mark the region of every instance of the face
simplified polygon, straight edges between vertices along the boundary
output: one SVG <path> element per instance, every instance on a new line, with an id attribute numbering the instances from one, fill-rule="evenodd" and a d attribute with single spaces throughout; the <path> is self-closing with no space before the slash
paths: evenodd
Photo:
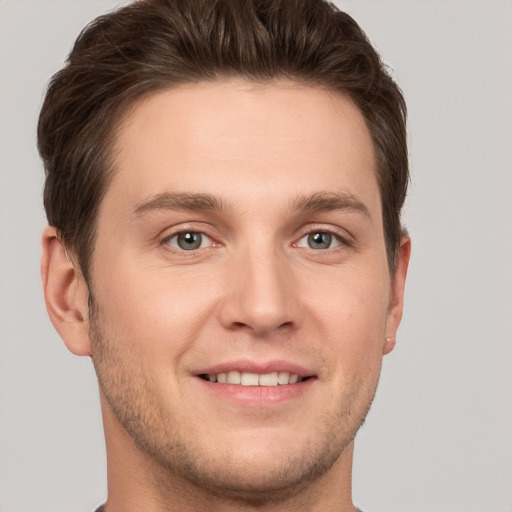
<path id="1" fill-rule="evenodd" d="M 238 80 L 187 86 L 155 94 L 136 105 L 120 126 L 116 150 L 116 173 L 101 205 L 90 287 L 94 305 L 90 315 L 91 351 L 102 391 L 111 437 L 127 431 L 144 457 L 161 469 L 214 492 L 234 495 L 280 492 L 334 471 L 369 409 L 377 385 L 383 353 L 390 351 L 401 312 L 400 279 L 389 275 L 372 143 L 363 119 L 357 108 L 343 95 L 288 83 L 253 85 Z"/>

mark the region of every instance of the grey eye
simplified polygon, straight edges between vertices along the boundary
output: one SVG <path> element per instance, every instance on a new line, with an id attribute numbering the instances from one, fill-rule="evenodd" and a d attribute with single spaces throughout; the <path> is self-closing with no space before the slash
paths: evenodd
<path id="1" fill-rule="evenodd" d="M 199 232 L 188 231 L 190 232 L 182 232 L 177 234 L 170 238 L 168 242 L 171 246 L 185 251 L 189 251 L 198 249 L 204 247 L 209 241 L 209 237 Z"/>
<path id="2" fill-rule="evenodd" d="M 332 239 L 332 234 L 323 232 L 319 232 L 317 233 L 310 233 L 307 238 L 307 242 L 309 247 L 313 249 L 326 249 L 330 247 Z"/>
<path id="3" fill-rule="evenodd" d="M 340 245 L 341 241 L 337 236 L 327 232 L 317 231 L 319 232 L 312 232 L 308 234 L 301 238 L 297 244 L 300 247 L 308 248 L 312 249 L 319 250 L 331 249 Z"/>

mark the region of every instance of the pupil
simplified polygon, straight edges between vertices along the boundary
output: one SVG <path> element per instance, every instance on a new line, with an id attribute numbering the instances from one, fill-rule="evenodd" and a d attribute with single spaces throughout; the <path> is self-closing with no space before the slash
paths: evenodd
<path id="1" fill-rule="evenodd" d="M 310 234 L 308 238 L 309 246 L 316 249 L 328 249 L 331 244 L 332 237 L 329 233 L 325 233 L 317 232 L 319 233 Z"/>
<path id="2" fill-rule="evenodd" d="M 198 233 L 192 232 L 188 232 L 179 235 L 177 241 L 180 248 L 186 250 L 191 250 L 199 248 L 201 244 L 201 235 Z"/>

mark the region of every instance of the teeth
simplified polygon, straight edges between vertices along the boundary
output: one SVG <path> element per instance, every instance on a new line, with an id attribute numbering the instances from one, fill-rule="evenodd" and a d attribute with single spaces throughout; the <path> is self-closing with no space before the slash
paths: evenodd
<path id="1" fill-rule="evenodd" d="M 266 374 L 259 374 L 246 372 L 230 371 L 226 373 L 212 374 L 205 376 L 211 382 L 225 383 L 246 386 L 262 386 L 271 387 L 279 385 L 295 384 L 301 380 L 297 374 L 291 374 L 288 372 L 274 372 Z"/>
<path id="2" fill-rule="evenodd" d="M 241 374 L 241 378 L 240 383 L 244 386 L 258 386 L 259 384 L 259 378 L 258 374 L 250 373 L 245 373 L 245 372 Z"/>
<path id="3" fill-rule="evenodd" d="M 237 371 L 229 371 L 227 375 L 227 383 L 232 384 L 240 384 L 241 382 L 241 373 Z"/>
<path id="4" fill-rule="evenodd" d="M 262 386 L 277 386 L 278 384 L 278 373 L 276 372 L 272 372 L 274 373 L 264 374 L 259 376 L 259 385 Z"/>
<path id="5" fill-rule="evenodd" d="M 278 377 L 278 383 L 279 385 L 288 384 L 290 379 L 290 374 L 287 372 L 279 372 Z"/>

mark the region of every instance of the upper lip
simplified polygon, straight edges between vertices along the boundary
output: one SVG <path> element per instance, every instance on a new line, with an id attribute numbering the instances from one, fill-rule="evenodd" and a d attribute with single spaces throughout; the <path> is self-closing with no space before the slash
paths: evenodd
<path id="1" fill-rule="evenodd" d="M 197 375 L 217 375 L 220 373 L 226 373 L 230 371 L 238 371 L 242 373 L 268 374 L 275 372 L 287 372 L 291 374 L 296 374 L 302 378 L 314 376 L 314 372 L 309 370 L 298 364 L 287 361 L 269 361 L 261 362 L 246 360 L 234 360 L 236 361 L 225 362 L 212 366 L 203 368 L 193 373 Z"/>

